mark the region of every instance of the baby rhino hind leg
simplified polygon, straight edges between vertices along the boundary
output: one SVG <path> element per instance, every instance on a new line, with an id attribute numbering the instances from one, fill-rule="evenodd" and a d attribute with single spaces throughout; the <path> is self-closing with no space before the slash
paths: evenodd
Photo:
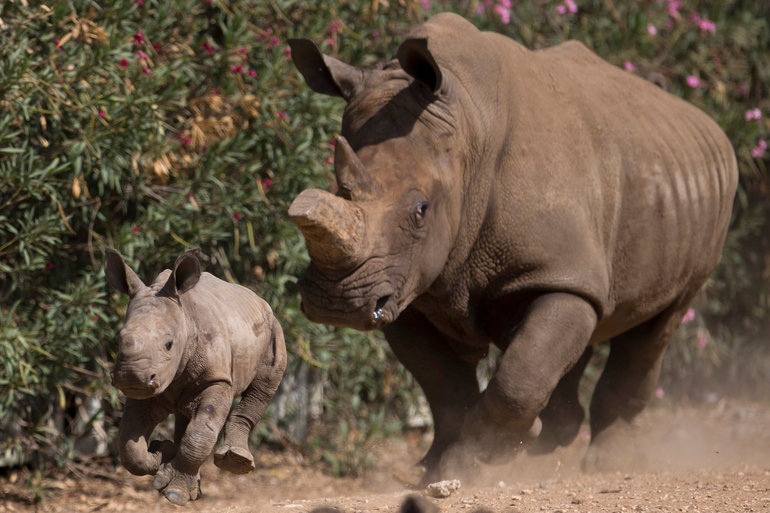
<path id="1" fill-rule="evenodd" d="M 274 320 L 271 350 L 267 351 L 253 381 L 243 393 L 240 402 L 230 414 L 225 425 L 222 445 L 214 452 L 214 463 L 221 468 L 235 474 L 244 474 L 252 471 L 255 467 L 254 460 L 249 448 L 248 442 L 250 433 L 262 416 L 279 385 L 286 367 L 286 355 L 283 334 L 279 324 Z"/>

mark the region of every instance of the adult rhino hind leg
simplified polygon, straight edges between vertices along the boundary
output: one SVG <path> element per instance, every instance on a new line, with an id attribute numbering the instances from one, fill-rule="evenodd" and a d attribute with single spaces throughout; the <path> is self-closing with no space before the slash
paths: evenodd
<path id="1" fill-rule="evenodd" d="M 561 380 L 551 395 L 548 403 L 539 416 L 542 423 L 542 428 L 538 437 L 528 449 L 528 454 L 546 454 L 552 452 L 559 446 L 564 447 L 570 445 L 575 439 L 586 416 L 583 406 L 580 404 L 578 396 L 580 382 L 586 368 L 593 354 L 593 347 L 589 346 L 576 364 Z"/>
<path id="2" fill-rule="evenodd" d="M 418 483 L 409 482 L 405 479 L 400 479 L 410 485 L 421 486 L 440 480 L 439 463 L 447 448 L 458 440 L 467 413 L 477 401 L 480 394 L 476 371 L 477 362 L 464 359 L 457 355 L 451 348 L 443 335 L 418 312 L 408 308 L 399 317 L 396 321 L 385 328 L 384 333 L 394 353 L 398 359 L 416 379 L 423 391 L 432 413 L 434 424 L 434 437 L 430 448 L 417 465 L 426 468 Z"/>
<path id="3" fill-rule="evenodd" d="M 275 320 L 271 350 L 266 352 L 255 378 L 241 396 L 241 400 L 229 415 L 224 428 L 224 435 L 222 443 L 214 452 L 214 462 L 216 466 L 235 474 L 243 474 L 248 473 L 255 469 L 255 463 L 248 444 L 250 434 L 254 426 L 258 423 L 279 385 L 284 373 L 286 365 L 286 355 L 283 335 L 279 323 Z"/>
<path id="4" fill-rule="evenodd" d="M 582 463 L 583 470 L 588 472 L 611 471 L 626 468 L 644 468 L 647 464 L 643 448 L 635 440 L 635 430 L 632 421 L 646 406 L 654 392 L 659 375 L 664 352 L 690 301 L 677 303 L 648 321 L 614 338 L 610 343 L 610 352 L 604 369 L 598 381 L 591 400 L 590 411 L 591 442 Z"/>

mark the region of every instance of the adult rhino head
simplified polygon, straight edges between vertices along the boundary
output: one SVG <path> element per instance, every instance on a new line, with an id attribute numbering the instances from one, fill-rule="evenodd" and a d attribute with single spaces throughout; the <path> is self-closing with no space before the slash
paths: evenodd
<path id="1" fill-rule="evenodd" d="M 289 208 L 289 219 L 300 228 L 307 242 L 311 263 L 300 283 L 304 312 L 313 321 L 366 330 L 382 327 L 396 319 L 406 306 L 433 283 L 445 267 L 459 228 L 462 196 L 461 172 L 466 144 L 459 144 L 461 129 L 453 107 L 456 97 L 454 85 L 442 72 L 428 49 L 426 39 L 414 38 L 401 43 L 395 58 L 381 70 L 363 70 L 322 54 L 314 43 L 305 39 L 290 40 L 293 61 L 315 92 L 341 97 L 347 102 L 342 121 L 341 135 L 336 141 L 334 167 L 336 180 L 329 192 L 317 189 L 304 190 Z"/>

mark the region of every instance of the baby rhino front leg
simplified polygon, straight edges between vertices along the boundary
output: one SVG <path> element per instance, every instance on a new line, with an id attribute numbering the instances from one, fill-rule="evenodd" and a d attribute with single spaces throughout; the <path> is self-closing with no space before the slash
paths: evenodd
<path id="1" fill-rule="evenodd" d="M 211 453 L 227 416 L 232 400 L 231 388 L 226 385 L 215 385 L 204 390 L 195 402 L 196 407 L 188 425 L 180 439 L 176 454 L 173 459 L 161 465 L 153 481 L 153 487 L 164 494 L 169 501 L 178 505 L 183 505 L 190 500 L 199 498 L 199 469 Z"/>

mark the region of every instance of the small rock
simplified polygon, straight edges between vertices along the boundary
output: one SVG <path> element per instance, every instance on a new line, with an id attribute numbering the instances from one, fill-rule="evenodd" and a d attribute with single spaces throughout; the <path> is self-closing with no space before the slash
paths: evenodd
<path id="1" fill-rule="evenodd" d="M 461 485 L 460 480 L 447 480 L 429 484 L 426 488 L 426 494 L 432 497 L 439 498 L 445 498 L 450 496 L 454 492 L 460 489 Z"/>

